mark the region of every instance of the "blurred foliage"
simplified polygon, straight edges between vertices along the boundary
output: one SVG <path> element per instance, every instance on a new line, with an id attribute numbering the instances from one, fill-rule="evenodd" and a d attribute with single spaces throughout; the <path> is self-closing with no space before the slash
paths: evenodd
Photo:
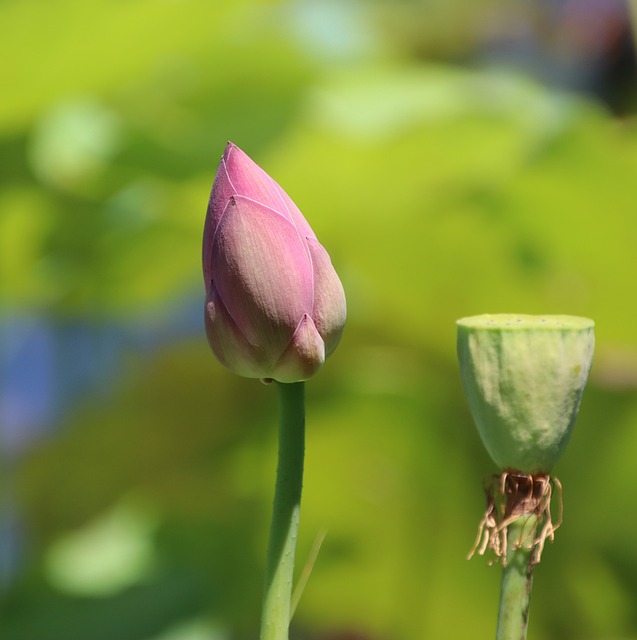
<path id="1" fill-rule="evenodd" d="M 490 2 L 270 2 L 182 0 L 4 0 L 0 8 L 0 76 L 7 90 L 0 104 L 0 290 L 6 354 L 26 317 L 51 327 L 50 386 L 71 398 L 61 411 L 19 423 L 3 366 L 3 428 L 47 430 L 46 438 L 4 450 L 0 618 L 3 640 L 197 640 L 254 638 L 257 634 L 264 559 L 276 455 L 276 406 L 271 388 L 229 375 L 213 360 L 202 334 L 200 244 L 206 201 L 219 157 L 229 137 L 260 163 L 294 198 L 331 254 L 348 294 L 349 319 L 342 345 L 308 388 L 307 467 L 299 549 L 299 572 L 321 530 L 328 531 L 292 626 L 294 638 L 488 638 L 494 635 L 500 570 L 466 559 L 483 508 L 482 477 L 493 472 L 465 406 L 455 360 L 455 319 L 485 312 L 573 313 L 596 319 L 598 343 L 592 378 L 572 442 L 556 472 L 564 484 L 565 521 L 536 574 L 530 630 L 533 639 L 637 637 L 637 563 L 634 454 L 637 450 L 637 303 L 633 296 L 637 259 L 637 130 L 632 118 L 616 119 L 600 103 L 545 87 L 526 76 L 503 68 L 461 68 L 448 62 L 469 56 L 479 40 L 481 19 L 500 5 Z M 81 349 L 67 338 L 84 335 Z"/>

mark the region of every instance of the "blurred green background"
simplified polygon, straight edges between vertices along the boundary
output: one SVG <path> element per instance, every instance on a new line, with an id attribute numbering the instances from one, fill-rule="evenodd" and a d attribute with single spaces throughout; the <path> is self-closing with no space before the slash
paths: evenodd
<path id="1" fill-rule="evenodd" d="M 3 640 L 245 640 L 257 638 L 264 559 L 276 460 L 276 395 L 272 388 L 228 374 L 210 354 L 202 329 L 201 235 L 209 191 L 225 142 L 232 139 L 280 182 L 301 208 L 330 253 L 347 291 L 349 319 L 341 346 L 308 388 L 308 442 L 298 565 L 300 571 L 322 531 L 327 533 L 293 623 L 292 638 L 315 640 L 489 639 L 495 631 L 500 571 L 481 558 L 466 562 L 484 506 L 482 479 L 496 470 L 481 446 L 462 393 L 455 357 L 455 319 L 484 312 L 568 313 L 597 320 L 597 354 L 572 441 L 556 471 L 564 486 L 565 522 L 536 572 L 530 627 L 532 639 L 637 638 L 637 147 L 635 70 L 625 5 L 611 0 L 526 3 L 494 0 L 320 0 L 265 2 L 238 0 L 3 0 L 0 4 L 0 267 L 2 347 L 0 398 L 0 627 Z"/>

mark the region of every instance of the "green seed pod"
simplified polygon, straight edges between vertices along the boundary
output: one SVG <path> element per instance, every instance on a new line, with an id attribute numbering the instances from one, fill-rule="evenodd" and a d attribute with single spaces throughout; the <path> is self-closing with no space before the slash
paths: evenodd
<path id="1" fill-rule="evenodd" d="M 594 348 L 594 321 L 584 318 L 569 316 L 539 316 L 503 314 L 468 317 L 458 320 L 457 348 L 462 380 L 471 411 L 485 446 L 494 461 L 503 469 L 512 469 L 531 474 L 541 472 L 548 473 L 560 457 L 569 439 L 590 369 Z"/>

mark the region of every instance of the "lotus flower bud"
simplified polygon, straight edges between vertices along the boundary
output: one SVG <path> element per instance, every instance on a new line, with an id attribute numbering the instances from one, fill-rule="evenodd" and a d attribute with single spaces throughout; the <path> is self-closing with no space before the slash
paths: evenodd
<path id="1" fill-rule="evenodd" d="M 214 181 L 205 223 L 203 243 L 203 270 L 206 289 L 205 320 L 207 337 L 213 351 L 222 364 L 235 373 L 243 376 L 289 382 L 306 380 L 315 374 L 339 343 L 346 317 L 346 304 L 344 290 L 328 254 L 297 207 L 279 185 L 234 144 L 228 142 Z"/>
<path id="2" fill-rule="evenodd" d="M 561 455 L 570 436 L 591 365 L 594 347 L 594 322 L 588 319 L 569 316 L 483 315 L 458 320 L 457 344 L 461 375 L 470 408 L 484 444 L 493 459 L 501 468 L 521 471 L 525 473 L 548 473 Z"/>

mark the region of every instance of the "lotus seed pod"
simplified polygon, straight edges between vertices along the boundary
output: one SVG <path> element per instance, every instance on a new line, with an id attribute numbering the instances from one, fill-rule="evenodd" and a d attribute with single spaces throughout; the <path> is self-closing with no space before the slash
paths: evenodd
<path id="1" fill-rule="evenodd" d="M 499 467 L 530 473 L 549 472 L 562 454 L 570 436 L 591 365 L 594 348 L 594 321 L 584 318 L 563 315 L 541 316 L 502 314 L 469 317 L 458 320 L 457 348 L 462 381 L 471 411 L 487 451 Z"/>

